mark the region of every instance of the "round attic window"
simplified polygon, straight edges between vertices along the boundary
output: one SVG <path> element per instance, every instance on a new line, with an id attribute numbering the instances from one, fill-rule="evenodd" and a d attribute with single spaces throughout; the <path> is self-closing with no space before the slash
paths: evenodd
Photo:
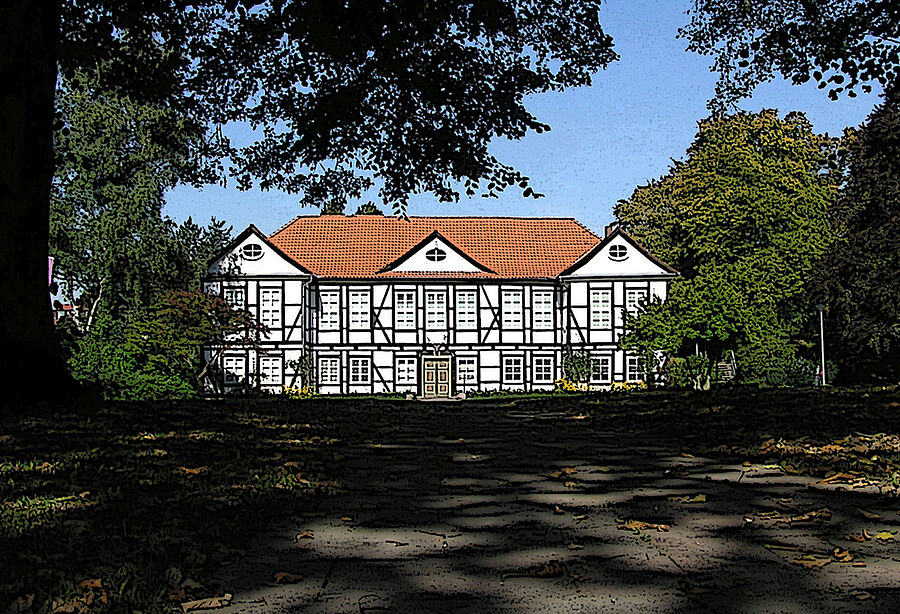
<path id="1" fill-rule="evenodd" d="M 426 252 L 426 257 L 428 260 L 436 262 L 444 260 L 446 257 L 446 252 L 441 249 L 436 247 Z"/>
<path id="2" fill-rule="evenodd" d="M 609 258 L 612 260 L 620 261 L 628 258 L 627 247 L 623 245 L 612 245 L 609 250 Z"/>
<path id="3" fill-rule="evenodd" d="M 244 258 L 248 260 L 257 260 L 261 258 L 263 254 L 262 247 L 258 244 L 253 243 L 245 245 L 241 249 L 241 253 Z"/>

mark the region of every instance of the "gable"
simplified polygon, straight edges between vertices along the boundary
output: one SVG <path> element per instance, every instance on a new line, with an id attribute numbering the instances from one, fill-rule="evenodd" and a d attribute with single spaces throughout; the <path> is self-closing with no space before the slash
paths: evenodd
<path id="1" fill-rule="evenodd" d="M 251 225 L 244 231 L 212 261 L 208 268 L 208 274 L 213 275 L 246 276 L 285 276 L 309 273 L 272 244 L 255 226 Z"/>
<path id="2" fill-rule="evenodd" d="M 447 272 L 462 273 L 491 272 L 487 268 L 477 262 L 443 237 L 439 232 L 435 231 L 395 261 L 385 267 L 382 271 L 388 271 L 402 273 L 406 272 L 427 273 Z"/>
<path id="3" fill-rule="evenodd" d="M 623 231 L 617 229 L 602 242 L 572 265 L 563 275 L 575 277 L 617 277 L 660 276 L 671 277 L 677 275 L 676 271 L 666 264 L 653 256 Z"/>

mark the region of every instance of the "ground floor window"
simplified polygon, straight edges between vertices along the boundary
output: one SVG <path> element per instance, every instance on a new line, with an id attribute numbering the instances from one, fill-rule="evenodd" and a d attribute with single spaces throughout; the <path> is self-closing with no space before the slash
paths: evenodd
<path id="1" fill-rule="evenodd" d="M 260 359 L 260 366 L 261 384 L 266 385 L 282 385 L 282 361 L 280 356 L 262 356 Z"/>
<path id="2" fill-rule="evenodd" d="M 459 357 L 457 360 L 457 373 L 458 383 L 462 386 L 477 386 L 478 384 L 477 378 L 476 361 L 476 357 Z"/>
<path id="3" fill-rule="evenodd" d="M 628 356 L 626 359 L 626 381 L 635 381 L 644 380 L 645 375 L 641 367 L 639 358 L 635 356 Z"/>
<path id="4" fill-rule="evenodd" d="M 246 362 L 244 356 L 226 356 L 223 358 L 224 378 L 225 384 L 238 384 L 243 382 L 246 374 Z"/>
<path id="5" fill-rule="evenodd" d="M 505 357 L 503 360 L 503 382 L 509 384 L 519 384 L 523 383 L 523 361 L 522 357 Z"/>
<path id="6" fill-rule="evenodd" d="M 335 357 L 323 357 L 319 359 L 319 367 L 318 372 L 320 385 L 339 384 L 339 373 L 340 369 L 339 358 Z"/>
<path id="7" fill-rule="evenodd" d="M 371 369 L 371 362 L 369 358 L 350 358 L 350 383 L 355 385 L 364 384 L 369 384 L 371 381 L 371 377 L 370 373 Z"/>
<path id="8" fill-rule="evenodd" d="M 398 358 L 396 365 L 396 383 L 402 385 L 417 384 L 417 359 L 413 357 L 408 358 Z"/>
<path id="9" fill-rule="evenodd" d="M 591 367 L 591 383 L 610 383 L 612 380 L 611 376 L 612 370 L 612 356 L 608 355 L 592 356 Z"/>
<path id="10" fill-rule="evenodd" d="M 547 356 L 536 356 L 533 361 L 533 378 L 535 383 L 552 383 L 554 380 L 553 357 Z"/>

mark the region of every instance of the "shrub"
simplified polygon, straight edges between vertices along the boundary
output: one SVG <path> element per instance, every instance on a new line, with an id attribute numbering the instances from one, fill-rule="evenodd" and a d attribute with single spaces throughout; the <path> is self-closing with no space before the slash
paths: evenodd
<path id="1" fill-rule="evenodd" d="M 665 366 L 665 372 L 669 386 L 679 389 L 696 389 L 700 388 L 709 371 L 709 360 L 706 356 L 700 355 L 690 355 L 685 357 L 673 358 L 668 361 Z"/>
<path id="2" fill-rule="evenodd" d="M 282 386 L 282 394 L 286 397 L 290 399 L 300 400 L 307 399 L 314 397 L 316 393 L 314 387 L 310 386 L 293 387 L 287 386 Z"/>
<path id="3" fill-rule="evenodd" d="M 644 381 L 637 381 L 629 382 L 613 382 L 610 384 L 609 391 L 614 392 L 631 392 L 639 390 L 647 390 L 649 385 Z"/>

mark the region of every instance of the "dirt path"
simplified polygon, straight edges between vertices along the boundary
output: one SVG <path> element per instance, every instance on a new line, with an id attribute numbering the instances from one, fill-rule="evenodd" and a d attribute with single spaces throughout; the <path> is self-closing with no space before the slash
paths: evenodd
<path id="1" fill-rule="evenodd" d="M 320 498 L 311 509 L 295 510 L 293 523 L 256 537 L 238 561 L 212 572 L 234 596 L 234 604 L 220 612 L 561 612 L 634 611 L 795 612 L 900 611 L 900 539 L 888 536 L 900 528 L 897 502 L 867 491 L 849 491 L 762 465 L 726 464 L 688 454 L 669 438 L 611 431 L 599 420 L 493 406 L 488 411 L 474 403 L 424 407 L 401 417 L 345 413 L 330 420 L 371 420 L 373 424 L 396 423 L 391 428 L 353 424 L 360 436 L 339 444 L 331 472 L 342 485 L 339 495 Z M 273 580 L 280 571 L 304 576 L 297 582 L 279 586 Z M 644 527 L 631 520 L 663 526 Z"/>

